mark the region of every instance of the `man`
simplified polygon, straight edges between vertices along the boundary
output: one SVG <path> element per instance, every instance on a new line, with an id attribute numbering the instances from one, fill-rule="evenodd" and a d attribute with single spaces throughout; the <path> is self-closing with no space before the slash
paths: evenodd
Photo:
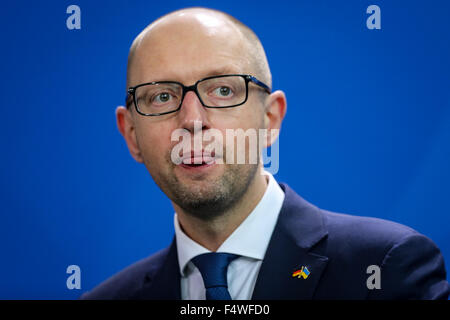
<path id="1" fill-rule="evenodd" d="M 175 238 L 169 247 L 127 268 L 81 297 L 88 299 L 447 299 L 449 290 L 443 258 L 439 250 L 432 241 L 408 227 L 379 219 L 351 216 L 322 210 L 305 201 L 285 184 L 278 184 L 270 173 L 263 171 L 258 148 L 258 163 L 250 162 L 251 144 L 235 149 L 235 138 L 220 142 L 212 152 L 203 138 L 200 149 L 187 142 L 183 150 L 174 151 L 180 141 L 172 137 L 178 129 L 187 132 L 188 142 L 213 130 L 225 136 L 227 130 L 268 130 L 270 134 L 259 139 L 267 147 L 273 143 L 286 111 L 286 98 L 282 91 L 271 92 L 271 75 L 263 47 L 254 33 L 240 22 L 225 13 L 203 8 L 191 8 L 173 12 L 153 22 L 135 39 L 130 50 L 127 73 L 127 106 L 116 109 L 117 124 L 134 159 L 145 165 L 155 182 L 170 199 L 176 212 L 174 218 Z M 243 163 L 222 159 L 231 151 L 247 154 Z"/>

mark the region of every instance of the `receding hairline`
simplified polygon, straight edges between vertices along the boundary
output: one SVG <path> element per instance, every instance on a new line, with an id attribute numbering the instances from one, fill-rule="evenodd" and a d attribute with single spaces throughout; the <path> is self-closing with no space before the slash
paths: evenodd
<path id="1" fill-rule="evenodd" d="M 247 43 L 249 50 L 249 54 L 253 68 L 255 68 L 255 76 L 265 83 L 271 88 L 272 82 L 270 70 L 265 52 L 260 40 L 253 30 L 237 19 L 229 14 L 219 10 L 201 7 L 193 7 L 176 10 L 168 13 L 160 17 L 151 23 L 139 33 L 139 34 L 133 41 L 129 51 L 127 71 L 127 86 L 129 86 L 130 72 L 130 67 L 134 58 L 134 56 L 141 41 L 148 32 L 155 26 L 164 19 L 177 14 L 185 12 L 202 11 L 224 17 L 234 25 L 242 34 Z"/>

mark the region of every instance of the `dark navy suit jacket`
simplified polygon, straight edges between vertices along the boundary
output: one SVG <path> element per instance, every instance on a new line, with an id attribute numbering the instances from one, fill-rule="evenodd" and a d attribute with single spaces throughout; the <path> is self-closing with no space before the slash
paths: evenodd
<path id="1" fill-rule="evenodd" d="M 396 223 L 380 219 L 339 214 L 319 209 L 302 198 L 286 185 L 280 184 L 285 193 L 285 199 L 258 276 L 252 298 L 256 300 L 275 299 L 448 299 L 450 285 L 446 280 L 444 261 L 439 249 L 430 239 L 407 227 Z M 83 294 L 81 299 L 180 299 L 180 276 L 175 239 L 169 247 L 128 267 L 90 291 Z M 367 279 L 372 275 L 366 272 L 369 265 L 376 265 L 380 267 L 381 289 L 367 289 Z M 311 273 L 306 279 L 291 276 L 293 272 L 301 268 L 305 265 Z"/>

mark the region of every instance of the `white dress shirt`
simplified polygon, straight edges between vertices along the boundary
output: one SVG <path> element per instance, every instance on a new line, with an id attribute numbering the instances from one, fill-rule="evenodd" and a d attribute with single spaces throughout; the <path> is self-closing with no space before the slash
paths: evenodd
<path id="1" fill-rule="evenodd" d="M 227 270 L 228 290 L 233 300 L 251 300 L 259 271 L 285 197 L 284 193 L 272 175 L 268 171 L 263 172 L 268 178 L 268 185 L 264 194 L 260 201 L 254 209 L 235 231 L 224 241 L 217 251 L 235 254 L 241 256 L 231 262 Z M 187 236 L 180 227 L 176 213 L 174 214 L 174 223 L 178 258 L 181 276 L 181 299 L 186 300 L 205 300 L 205 289 L 202 276 L 199 271 L 190 260 L 200 254 L 211 252 Z"/>

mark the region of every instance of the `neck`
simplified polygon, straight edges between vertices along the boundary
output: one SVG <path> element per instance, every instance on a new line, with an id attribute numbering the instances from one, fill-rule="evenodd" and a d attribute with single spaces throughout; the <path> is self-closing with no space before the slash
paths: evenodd
<path id="1" fill-rule="evenodd" d="M 252 182 L 243 197 L 239 200 L 235 206 L 215 219 L 210 221 L 205 221 L 188 214 L 181 208 L 174 203 L 172 203 L 177 213 L 178 220 L 180 225 L 183 230 L 190 238 L 209 250 L 215 252 L 221 245 L 247 217 L 252 212 L 263 196 L 268 184 L 265 175 L 260 174 L 259 169 Z"/>

